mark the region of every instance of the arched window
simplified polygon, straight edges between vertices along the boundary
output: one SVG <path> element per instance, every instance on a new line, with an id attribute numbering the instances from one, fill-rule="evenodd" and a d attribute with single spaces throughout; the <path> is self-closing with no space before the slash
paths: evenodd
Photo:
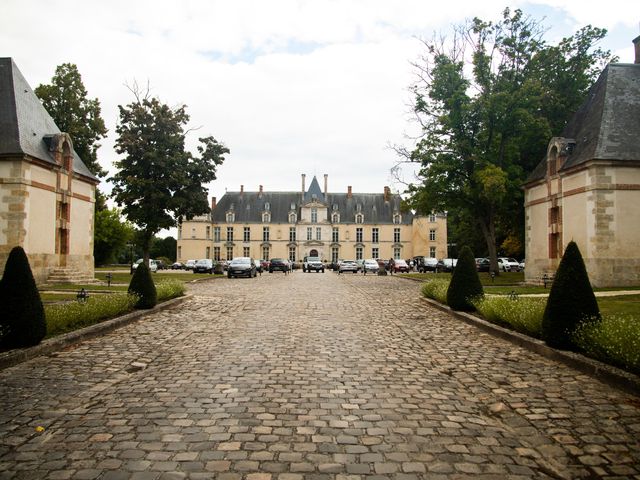
<path id="1" fill-rule="evenodd" d="M 289 217 L 289 223 L 296 223 L 297 219 L 297 218 L 296 214 L 292 212 L 291 214 L 290 212 L 288 219 Z"/>
<path id="2" fill-rule="evenodd" d="M 265 223 L 269 223 L 270 221 L 271 216 L 269 212 L 264 212 L 262 216 L 262 221 Z"/>
<path id="3" fill-rule="evenodd" d="M 361 224 L 364 223 L 364 215 L 362 214 L 357 214 L 355 218 L 355 220 L 357 224 Z"/>
<path id="4" fill-rule="evenodd" d="M 235 216 L 233 212 L 228 212 L 226 215 L 226 219 L 227 223 L 233 223 L 235 219 Z"/>
<path id="5" fill-rule="evenodd" d="M 399 214 L 394 214 L 393 219 L 393 223 L 396 224 L 400 224 L 401 222 L 401 215 Z"/>
<path id="6" fill-rule="evenodd" d="M 264 206 L 264 210 L 267 211 L 271 210 L 270 209 L 270 204 L 269 202 L 265 202 Z"/>
<path id="7" fill-rule="evenodd" d="M 340 221 L 340 215 L 338 213 L 334 213 L 332 216 L 332 223 L 339 223 Z"/>

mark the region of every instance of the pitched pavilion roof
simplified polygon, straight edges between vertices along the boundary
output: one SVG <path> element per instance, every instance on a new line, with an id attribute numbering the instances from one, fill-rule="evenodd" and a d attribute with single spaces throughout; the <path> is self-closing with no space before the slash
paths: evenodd
<path id="1" fill-rule="evenodd" d="M 61 132 L 11 58 L 0 58 L 0 161 L 4 157 L 27 155 L 56 166 L 55 160 L 48 147 L 52 135 Z M 89 170 L 74 150 L 74 157 L 73 166 L 74 172 L 97 181 L 99 181 Z"/>
<path id="2" fill-rule="evenodd" d="M 560 137 L 575 140 L 575 146 L 567 158 L 560 171 L 585 163 L 591 160 L 609 160 L 617 162 L 640 161 L 640 64 L 627 64 L 615 63 L 607 66 L 589 92 L 587 98 L 565 127 Z M 538 164 L 525 183 L 543 179 L 546 174 L 546 157 Z"/>
<path id="3" fill-rule="evenodd" d="M 240 191 L 226 192 L 218 202 L 212 213 L 212 222 L 217 223 L 226 223 L 226 212 L 233 211 L 235 216 L 235 223 L 262 223 L 262 213 L 268 210 L 271 214 L 271 223 L 288 223 L 288 218 L 290 211 L 299 214 L 298 208 L 314 200 L 327 206 L 327 218 L 318 218 L 319 221 L 330 221 L 332 213 L 338 213 L 340 217 L 340 223 L 355 223 L 355 215 L 360 212 L 364 214 L 364 224 L 393 224 L 393 215 L 400 212 L 400 206 L 401 196 L 390 193 L 386 201 L 383 193 L 327 193 L 326 197 L 320 188 L 315 176 L 303 197 L 300 191 L 270 192 Z M 405 211 L 401 216 L 401 224 L 412 224 L 413 214 Z"/>

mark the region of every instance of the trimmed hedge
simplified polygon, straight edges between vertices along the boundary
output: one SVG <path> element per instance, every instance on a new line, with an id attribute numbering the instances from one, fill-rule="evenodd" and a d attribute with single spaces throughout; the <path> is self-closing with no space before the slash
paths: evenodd
<path id="1" fill-rule="evenodd" d="M 457 263 L 454 269 L 447 293 L 447 303 L 453 310 L 466 311 L 475 311 L 473 300 L 484 296 L 483 288 L 479 278 L 473 253 L 470 248 L 465 246 L 461 250 Z"/>
<path id="2" fill-rule="evenodd" d="M 142 262 L 135 270 L 128 289 L 128 293 L 136 295 L 140 298 L 134 307 L 141 309 L 149 309 L 154 307 L 157 303 L 157 291 L 149 268 Z"/>

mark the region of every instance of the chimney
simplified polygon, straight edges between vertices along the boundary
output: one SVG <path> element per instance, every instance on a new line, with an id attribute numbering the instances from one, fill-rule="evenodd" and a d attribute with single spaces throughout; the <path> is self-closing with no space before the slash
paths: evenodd
<path id="1" fill-rule="evenodd" d="M 301 175 L 302 183 L 302 188 L 301 192 L 302 198 L 304 198 L 305 190 L 305 181 L 306 175 L 304 174 Z"/>
<path id="2" fill-rule="evenodd" d="M 263 190 L 263 185 L 259 185 L 259 196 L 262 196 Z"/>
<path id="3" fill-rule="evenodd" d="M 384 189 L 384 201 L 386 202 L 390 200 L 390 198 L 391 192 L 389 187 L 387 186 L 385 186 Z"/>
<path id="4" fill-rule="evenodd" d="M 212 197 L 211 200 L 211 209 L 212 211 L 215 210 L 217 203 L 216 197 Z"/>
<path id="5" fill-rule="evenodd" d="M 328 189 L 328 174 L 324 174 L 324 194 L 326 200 Z"/>
<path id="6" fill-rule="evenodd" d="M 640 64 L 640 35 L 633 40 L 633 41 L 635 48 L 635 59 L 634 63 L 636 64 Z"/>
<path id="7" fill-rule="evenodd" d="M 244 185 L 241 185 L 240 188 L 240 194 L 242 198 L 244 191 Z"/>
<path id="8" fill-rule="evenodd" d="M 347 198 L 352 198 L 352 186 L 348 186 Z"/>

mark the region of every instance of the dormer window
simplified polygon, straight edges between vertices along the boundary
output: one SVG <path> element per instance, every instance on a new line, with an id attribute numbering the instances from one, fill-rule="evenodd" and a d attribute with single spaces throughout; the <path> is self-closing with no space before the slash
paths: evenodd
<path id="1" fill-rule="evenodd" d="M 296 209 L 296 205 L 293 201 L 290 205 L 290 210 L 294 210 Z"/>
<path id="2" fill-rule="evenodd" d="M 333 213 L 332 218 L 332 223 L 339 223 L 340 221 L 340 215 L 337 213 Z"/>
<path id="3" fill-rule="evenodd" d="M 233 223 L 235 220 L 235 216 L 233 212 L 228 212 L 226 215 L 226 219 L 227 223 Z"/>
<path id="4" fill-rule="evenodd" d="M 297 219 L 297 218 L 296 214 L 292 212 L 291 214 L 290 212 L 288 219 L 289 217 L 289 223 L 296 223 Z"/>
<path id="5" fill-rule="evenodd" d="M 318 219 L 318 212 L 317 208 L 312 208 L 311 211 L 311 222 L 313 223 L 317 223 Z"/>
<path id="6" fill-rule="evenodd" d="M 338 204 L 333 204 L 332 206 L 332 210 L 334 211 L 338 211 Z"/>
<path id="7" fill-rule="evenodd" d="M 400 224 L 401 222 L 401 215 L 399 214 L 394 214 L 393 219 L 393 223 L 396 224 Z"/>
<path id="8" fill-rule="evenodd" d="M 262 219 L 263 223 L 269 223 L 271 218 L 271 216 L 269 212 L 264 212 L 262 215 Z"/>
<path id="9" fill-rule="evenodd" d="M 355 220 L 357 224 L 361 224 L 364 223 L 364 215 L 360 214 L 357 214 L 355 218 Z"/>

